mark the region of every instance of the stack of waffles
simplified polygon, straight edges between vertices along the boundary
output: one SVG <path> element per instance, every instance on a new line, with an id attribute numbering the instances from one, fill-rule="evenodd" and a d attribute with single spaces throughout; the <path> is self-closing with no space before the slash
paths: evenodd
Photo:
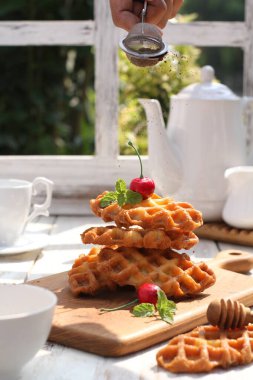
<path id="1" fill-rule="evenodd" d="M 191 248 L 199 241 L 193 230 L 203 224 L 201 213 L 193 208 L 189 203 L 177 202 L 170 198 L 162 198 L 154 194 L 149 198 L 135 205 L 127 204 L 121 207 L 116 201 L 102 209 L 100 202 L 106 191 L 90 202 L 91 208 L 95 215 L 102 218 L 106 222 L 113 222 L 117 225 L 91 228 L 82 233 L 81 237 L 84 244 L 94 244 L 88 255 L 81 255 L 75 261 L 69 273 L 69 284 L 74 295 L 85 294 L 93 294 L 106 289 L 114 290 L 120 286 L 130 285 L 136 289 L 144 283 L 153 283 L 159 286 L 168 296 L 178 298 L 199 293 L 215 283 L 215 274 L 204 262 L 196 264 L 192 262 L 186 253 L 179 253 L 175 250 L 186 250 Z"/>

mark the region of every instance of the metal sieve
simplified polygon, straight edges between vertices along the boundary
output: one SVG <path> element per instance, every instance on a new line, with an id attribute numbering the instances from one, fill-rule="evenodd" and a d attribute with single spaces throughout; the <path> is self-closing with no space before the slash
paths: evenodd
<path id="1" fill-rule="evenodd" d="M 145 24 L 144 19 L 146 14 L 147 6 L 147 1 L 145 1 L 143 9 L 141 15 L 141 23 L 137 23 L 130 31 L 126 37 L 120 41 L 120 45 L 121 49 L 125 52 L 129 60 L 134 64 L 138 66 L 150 66 L 154 65 L 158 62 L 163 59 L 164 55 L 168 52 L 168 46 L 162 41 L 161 32 L 159 28 L 152 24 L 146 23 Z"/>

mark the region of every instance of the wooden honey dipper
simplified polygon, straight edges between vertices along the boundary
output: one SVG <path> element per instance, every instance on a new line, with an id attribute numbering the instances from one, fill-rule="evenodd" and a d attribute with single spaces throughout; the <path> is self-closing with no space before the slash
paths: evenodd
<path id="1" fill-rule="evenodd" d="M 219 300 L 215 300 L 210 303 L 207 310 L 207 318 L 210 324 L 217 326 L 222 329 L 235 328 L 240 328 L 247 325 L 248 323 L 253 322 L 253 313 L 250 308 L 246 307 L 240 302 L 229 299 L 227 300 L 221 299 Z"/>

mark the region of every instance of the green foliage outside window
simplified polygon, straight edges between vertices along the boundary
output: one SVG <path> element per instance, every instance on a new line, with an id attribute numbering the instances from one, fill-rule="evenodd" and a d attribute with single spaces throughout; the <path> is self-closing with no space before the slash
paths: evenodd
<path id="1" fill-rule="evenodd" d="M 141 154 L 147 154 L 147 134 L 145 113 L 137 99 L 141 98 L 153 98 L 159 100 L 163 111 L 165 122 L 167 122 L 168 117 L 170 96 L 178 93 L 181 89 L 190 84 L 199 80 L 199 67 L 196 63 L 200 53 L 197 48 L 186 46 L 177 46 L 175 51 L 170 53 L 164 61 L 151 68 L 137 68 L 129 62 L 124 53 L 120 53 L 120 107 L 119 114 L 120 136 L 120 148 L 122 154 L 132 154 L 131 149 L 126 144 L 128 140 L 135 142 Z"/>
<path id="2" fill-rule="evenodd" d="M 92 154 L 94 150 L 94 105 L 95 101 L 94 86 L 94 58 L 93 49 L 89 47 L 64 47 L 31 46 L 27 47 L 0 47 L 0 154 L 4 155 L 61 154 Z M 33 0 L 7 0 L 0 8 L 0 20 L 80 20 L 93 18 L 93 0 L 72 0 L 44 0 L 40 2 Z"/>
<path id="3" fill-rule="evenodd" d="M 0 47 L 0 155 L 39 154 L 94 154 L 94 149 L 95 97 L 94 88 L 94 60 L 93 47 L 45 47 Z M 137 99 L 142 97 L 155 98 L 160 101 L 166 120 L 168 116 L 170 95 L 178 93 L 184 86 L 197 80 L 197 71 L 199 64 L 210 63 L 211 54 L 206 50 L 205 54 L 200 56 L 200 51 L 194 47 L 177 47 L 178 56 L 169 55 L 165 61 L 153 68 L 140 69 L 130 64 L 124 54 L 120 53 L 119 71 L 120 77 L 120 107 L 119 118 L 120 132 L 119 136 L 121 153 L 132 154 L 125 145 L 129 138 L 137 144 L 142 154 L 147 152 L 146 122 L 144 112 Z M 93 0 L 44 0 L 40 2 L 33 0 L 9 0 L 0 5 L 0 20 L 76 20 L 93 19 Z M 229 19 L 243 18 L 243 0 L 185 0 L 183 11 L 199 13 L 199 18 L 205 20 L 215 14 L 222 20 L 225 14 L 229 14 Z M 220 60 L 215 61 L 219 55 L 214 55 L 214 65 L 218 73 L 223 64 L 232 77 L 238 72 L 238 58 L 230 59 L 230 54 L 226 49 L 222 49 Z"/>

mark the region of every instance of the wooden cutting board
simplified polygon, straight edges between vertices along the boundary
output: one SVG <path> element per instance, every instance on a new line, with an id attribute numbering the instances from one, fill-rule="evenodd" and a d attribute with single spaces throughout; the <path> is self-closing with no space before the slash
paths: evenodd
<path id="1" fill-rule="evenodd" d="M 85 296 L 76 298 L 71 294 L 68 285 L 66 272 L 39 279 L 31 282 L 32 284 L 44 287 L 53 291 L 58 296 L 58 301 L 49 340 L 67 346 L 105 356 L 120 356 L 146 348 L 179 334 L 188 331 L 197 326 L 206 323 L 206 310 L 210 302 L 216 298 L 229 298 L 240 301 L 247 306 L 253 305 L 253 277 L 229 271 L 246 272 L 253 267 L 253 255 L 245 252 L 228 250 L 219 253 L 215 259 L 208 261 L 208 265 L 212 267 L 215 272 L 217 279 L 215 285 L 209 288 L 203 293 L 193 298 L 186 299 L 177 303 L 177 310 L 174 322 L 171 326 L 155 317 L 139 318 L 133 316 L 128 309 L 101 314 L 99 310 L 103 307 L 116 307 L 132 300 L 137 297 L 134 291 L 120 290 L 116 292 L 103 294 L 95 297 L 89 297 Z"/>
<path id="2" fill-rule="evenodd" d="M 240 229 L 232 227 L 223 222 L 217 222 L 215 223 L 205 223 L 195 231 L 194 231 L 199 238 L 215 240 L 225 242 L 250 246 L 253 246 L 253 230 Z"/>

